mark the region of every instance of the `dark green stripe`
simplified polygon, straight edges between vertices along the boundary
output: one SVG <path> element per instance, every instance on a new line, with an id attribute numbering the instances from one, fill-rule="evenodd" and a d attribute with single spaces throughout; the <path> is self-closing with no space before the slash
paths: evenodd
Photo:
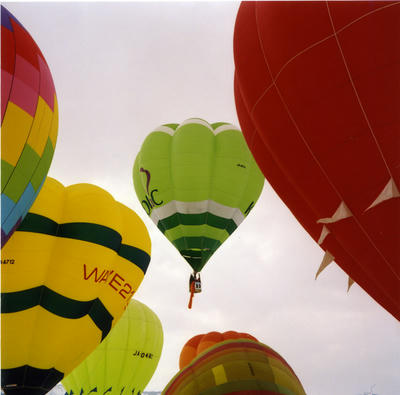
<path id="1" fill-rule="evenodd" d="M 57 383 L 63 379 L 64 375 L 63 373 L 53 368 L 49 369 L 40 369 L 27 365 L 8 369 L 1 369 L 1 386 L 5 394 L 32 395 L 42 395 L 50 391 Z"/>
<path id="2" fill-rule="evenodd" d="M 221 244 L 221 242 L 217 240 L 209 238 L 203 237 L 185 237 L 174 240 L 173 243 L 180 253 L 194 270 L 199 273 L 209 259 L 218 248 Z"/>
<path id="3" fill-rule="evenodd" d="M 39 305 L 48 311 L 60 317 L 72 319 L 78 319 L 88 315 L 99 329 L 102 333 L 103 340 L 111 329 L 113 317 L 98 298 L 88 301 L 80 301 L 68 298 L 42 285 L 37 287 L 21 291 L 1 294 L 1 313 L 13 313 L 25 310 Z"/>
<path id="4" fill-rule="evenodd" d="M 137 266 L 145 273 L 146 273 L 148 266 L 150 262 L 150 255 L 138 248 L 129 245 L 121 244 L 118 254 L 122 257 L 132 262 Z"/>
<path id="5" fill-rule="evenodd" d="M 150 255 L 143 251 L 135 247 L 129 245 L 121 244 L 122 238 L 118 232 L 108 227 L 102 225 L 91 223 L 68 223 L 60 224 L 44 216 L 33 213 L 28 213 L 24 220 L 16 231 L 25 231 L 46 234 L 59 237 L 75 239 L 92 243 L 106 247 L 111 249 L 123 258 L 137 265 L 145 274 L 150 261 Z"/>
<path id="6" fill-rule="evenodd" d="M 121 245 L 122 238 L 120 234 L 116 231 L 110 228 L 100 225 L 92 223 L 66 223 L 59 225 L 59 229 L 57 235 L 59 237 L 70 238 L 88 242 L 100 245 L 113 250 L 118 253 L 118 251 Z"/>
<path id="7" fill-rule="evenodd" d="M 220 217 L 210 213 L 206 212 L 207 213 L 195 214 L 188 214 L 176 213 L 158 222 L 157 226 L 163 233 L 167 230 L 175 227 L 179 225 L 201 225 L 206 224 L 213 227 L 220 229 L 225 229 L 230 235 L 238 227 L 233 220 Z"/>
<path id="8" fill-rule="evenodd" d="M 22 222 L 17 229 L 17 231 L 26 231 L 30 232 L 41 233 L 51 235 L 56 235 L 58 231 L 58 223 L 46 217 L 36 214 L 28 212 L 25 218 Z"/>

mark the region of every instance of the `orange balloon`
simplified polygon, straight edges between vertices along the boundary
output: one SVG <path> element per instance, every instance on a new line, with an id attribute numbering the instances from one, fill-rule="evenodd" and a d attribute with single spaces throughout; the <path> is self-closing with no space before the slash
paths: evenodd
<path id="1" fill-rule="evenodd" d="M 193 337 L 186 342 L 182 349 L 179 361 L 179 365 L 180 371 L 186 366 L 198 355 L 207 349 L 213 346 L 218 343 L 229 340 L 236 339 L 249 339 L 258 342 L 256 338 L 249 334 L 245 333 L 241 333 L 234 331 L 227 331 L 223 333 L 213 331 L 206 334 L 200 334 Z"/>
<path id="2" fill-rule="evenodd" d="M 182 367 L 186 366 L 194 359 L 197 354 L 197 347 L 201 339 L 201 338 L 205 335 L 202 334 L 195 336 L 188 341 L 187 341 L 182 350 L 180 355 L 179 364 L 179 368 L 182 369 Z"/>

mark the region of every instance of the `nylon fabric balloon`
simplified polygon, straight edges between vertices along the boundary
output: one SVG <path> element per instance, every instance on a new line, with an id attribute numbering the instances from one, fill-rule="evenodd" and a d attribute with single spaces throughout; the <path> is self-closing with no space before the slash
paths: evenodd
<path id="1" fill-rule="evenodd" d="M 290 366 L 281 355 L 268 346 L 258 341 L 250 335 L 231 331 L 223 333 L 213 332 L 208 334 L 195 336 L 194 340 L 200 345 L 202 341 L 210 343 L 202 352 L 197 352 L 193 359 L 175 375 L 163 390 L 162 395 L 224 395 L 233 394 L 242 395 L 281 394 L 306 395 L 300 381 Z M 184 353 L 190 339 L 185 345 L 182 351 Z M 227 340 L 223 337 L 231 337 Z"/>
<path id="2" fill-rule="evenodd" d="M 355 281 L 391 314 L 400 320 L 400 244 L 397 239 L 400 225 L 400 161 L 399 157 L 400 137 L 400 68 L 400 36 L 397 31 L 400 24 L 400 3 L 386 1 L 333 2 L 242 2 L 238 12 L 234 33 L 235 89 L 236 106 L 240 124 L 249 147 L 268 181 L 306 230 L 326 253 L 318 273 L 333 260 L 349 275 L 349 286 Z"/>
<path id="3" fill-rule="evenodd" d="M 142 281 L 150 260 L 151 242 L 146 228 L 141 219 L 130 209 L 117 201 L 105 190 L 90 184 L 77 184 L 66 187 L 52 178 L 47 178 L 39 195 L 26 217 L 2 251 L 1 280 L 1 372 L 2 388 L 6 394 L 45 394 L 86 357 L 106 336 L 118 320 Z"/>
<path id="4" fill-rule="evenodd" d="M 69 394 L 85 394 L 95 391 L 100 394 L 108 393 L 115 394 L 127 393 L 133 395 L 141 394 L 150 380 L 157 367 L 161 354 L 163 343 L 163 332 L 161 322 L 155 313 L 144 304 L 136 300 L 131 300 L 126 311 L 107 337 L 91 354 L 62 381 L 65 388 Z"/>
<path id="5" fill-rule="evenodd" d="M 210 347 L 214 346 L 216 344 L 226 340 L 239 339 L 248 339 L 252 340 L 257 341 L 257 339 L 251 335 L 246 333 L 239 333 L 235 331 L 229 331 L 222 333 L 214 331 L 204 334 L 197 335 L 188 340 L 183 347 L 181 351 L 179 362 L 179 367 L 181 371 L 185 367 L 198 355 Z"/>
<path id="6" fill-rule="evenodd" d="M 147 136 L 135 161 L 133 171 L 133 178 L 136 194 L 146 212 L 161 231 L 179 251 L 196 273 L 200 272 L 211 256 L 240 224 L 249 213 L 256 202 L 263 188 L 264 178 L 247 147 L 241 132 L 232 125 L 225 123 L 210 124 L 203 120 L 194 117 L 180 124 L 169 124 L 160 126 Z"/>
<path id="7" fill-rule="evenodd" d="M 51 163 L 57 138 L 58 126 L 58 109 L 56 93 L 51 73 L 44 57 L 34 40 L 17 19 L 5 8 L 1 5 L 1 220 L 1 244 L 4 245 L 21 222 L 39 193 L 45 179 Z"/>

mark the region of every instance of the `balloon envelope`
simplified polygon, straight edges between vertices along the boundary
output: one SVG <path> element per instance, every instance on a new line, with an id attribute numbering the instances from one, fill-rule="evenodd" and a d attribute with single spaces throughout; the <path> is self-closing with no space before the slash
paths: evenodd
<path id="1" fill-rule="evenodd" d="M 153 131 L 145 140 L 135 160 L 133 171 L 134 187 L 139 200 L 152 220 L 196 272 L 200 272 L 210 257 L 246 217 L 256 202 L 263 188 L 264 178 L 247 147 L 241 132 L 232 125 L 224 123 L 210 124 L 200 119 L 190 119 L 180 124 L 163 125 Z"/>
<path id="2" fill-rule="evenodd" d="M 161 355 L 163 340 L 163 334 L 161 322 L 153 311 L 141 302 L 132 299 L 127 309 L 119 321 L 106 338 L 90 355 L 63 380 L 64 387 L 70 393 L 79 394 L 83 391 L 84 395 L 96 389 L 99 394 L 109 392 L 117 394 L 126 393 L 133 395 L 142 393 L 155 371 Z"/>
<path id="3" fill-rule="evenodd" d="M 243 2 L 239 8 L 234 32 L 235 94 L 237 113 L 248 145 L 268 181 L 307 231 L 326 253 L 323 266 L 333 260 L 355 281 L 396 318 L 400 319 L 400 244 L 397 239 L 400 226 L 400 201 L 399 197 L 400 173 L 399 159 L 400 135 L 400 67 L 400 36 L 398 32 L 400 21 L 400 3 L 383 1 L 309 2 L 284 2 Z"/>
<path id="4" fill-rule="evenodd" d="M 107 191 L 90 184 L 77 184 L 66 187 L 54 179 L 47 178 L 45 184 L 27 216 L 2 251 L 1 280 L 1 376 L 2 388 L 6 393 L 27 394 L 42 394 L 48 391 L 85 358 L 106 336 L 122 314 L 143 278 L 149 263 L 151 243 L 146 227 L 134 212 L 114 199 Z"/>
<path id="5" fill-rule="evenodd" d="M 229 331 L 222 333 L 216 331 L 203 334 L 197 335 L 188 340 L 183 347 L 181 351 L 179 362 L 179 369 L 182 370 L 186 366 L 198 355 L 210 347 L 214 346 L 216 344 L 226 340 L 237 339 L 248 339 L 252 340 L 257 341 L 257 339 L 251 335 L 246 333 L 239 333 L 235 331 Z"/>
<path id="6" fill-rule="evenodd" d="M 266 345 L 259 342 L 251 335 L 238 333 L 232 331 L 222 334 L 217 332 L 201 335 L 199 343 L 213 339 L 208 346 L 201 352 L 197 353 L 191 361 L 172 378 L 163 391 L 162 395 L 182 394 L 201 395 L 214 395 L 233 394 L 241 395 L 282 394 L 305 395 L 304 390 L 298 378 L 288 363 L 275 351 Z M 189 340 L 182 350 L 184 352 Z M 198 335 L 193 339 L 199 339 Z M 225 340 L 226 336 L 231 339 Z"/>
<path id="7" fill-rule="evenodd" d="M 3 246 L 21 222 L 39 193 L 47 174 L 53 155 L 57 138 L 58 124 L 58 111 L 56 94 L 50 70 L 39 48 L 30 35 L 16 18 L 5 8 L 1 5 L 1 242 Z"/>

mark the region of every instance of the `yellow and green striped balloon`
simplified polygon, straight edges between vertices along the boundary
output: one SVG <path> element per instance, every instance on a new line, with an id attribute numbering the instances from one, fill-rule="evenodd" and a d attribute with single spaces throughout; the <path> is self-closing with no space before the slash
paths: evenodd
<path id="1" fill-rule="evenodd" d="M 150 260 L 151 241 L 144 223 L 132 210 L 117 201 L 105 190 L 90 184 L 77 184 L 66 187 L 52 178 L 47 178 L 39 195 L 23 222 L 2 250 L 1 285 L 1 384 L 5 394 L 31 394 L 38 395 L 46 393 L 87 356 L 107 335 L 121 316 L 142 281 Z"/>
<path id="2" fill-rule="evenodd" d="M 133 171 L 133 178 L 136 194 L 146 212 L 161 231 L 179 251 L 196 273 L 200 271 L 211 256 L 239 225 L 254 206 L 263 188 L 264 178 L 247 146 L 242 134 L 237 128 L 230 124 L 223 122 L 211 124 L 201 119 L 195 118 L 187 120 L 181 124 L 168 124 L 160 126 L 147 136 L 135 161 Z"/>
<path id="3" fill-rule="evenodd" d="M 88 394 L 92 392 L 99 394 L 111 393 L 118 394 L 140 395 L 150 380 L 156 369 L 160 358 L 163 344 L 163 332 L 161 322 L 155 313 L 144 304 L 136 300 L 132 299 L 127 309 L 119 321 L 106 338 L 91 354 L 62 381 L 63 385 L 69 394 Z"/>

